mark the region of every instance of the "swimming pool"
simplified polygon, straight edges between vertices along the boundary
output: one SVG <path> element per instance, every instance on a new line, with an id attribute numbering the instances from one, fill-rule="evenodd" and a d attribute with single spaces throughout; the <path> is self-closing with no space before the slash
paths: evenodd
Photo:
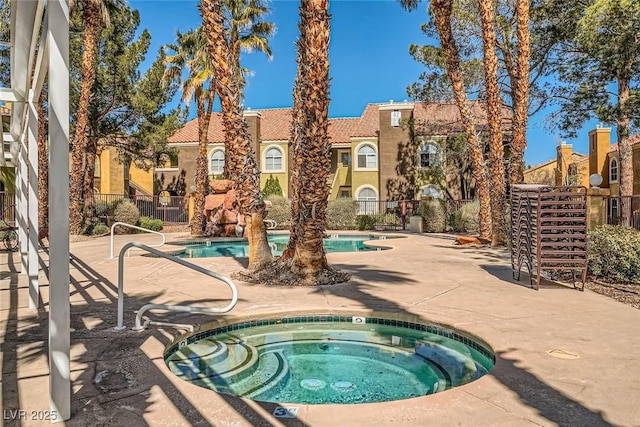
<path id="1" fill-rule="evenodd" d="M 193 243 L 180 243 L 185 245 L 185 249 L 177 255 L 182 258 L 225 257 L 248 257 L 248 244 L 246 239 L 226 239 L 222 241 L 210 240 Z M 384 240 L 392 238 L 397 238 L 399 236 L 369 235 L 332 234 L 327 236 L 323 241 L 324 247 L 328 253 L 335 252 L 344 252 L 377 251 L 389 249 L 388 247 L 368 245 L 364 243 L 365 241 L 376 240 Z M 289 239 L 289 234 L 284 233 L 280 234 L 272 234 L 267 237 L 274 256 L 279 256 L 287 247 Z"/>
<path id="2" fill-rule="evenodd" d="M 222 393 L 245 397 L 258 401 L 315 404 L 342 404 L 378 402 L 404 399 L 436 393 L 476 380 L 491 370 L 496 359 L 488 346 L 469 334 L 444 326 L 421 322 L 412 322 L 383 317 L 313 315 L 255 320 L 230 325 L 196 333 L 169 346 L 164 356 L 169 369 L 180 378 L 196 385 Z"/>

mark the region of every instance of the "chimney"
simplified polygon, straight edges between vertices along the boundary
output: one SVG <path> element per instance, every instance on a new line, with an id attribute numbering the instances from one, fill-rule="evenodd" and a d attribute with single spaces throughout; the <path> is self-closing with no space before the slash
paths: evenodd
<path id="1" fill-rule="evenodd" d="M 589 132 L 589 175 L 594 174 L 600 174 L 603 178 L 602 187 L 608 187 L 608 172 L 607 155 L 611 149 L 610 138 L 611 132 L 611 128 L 598 125 L 595 129 Z"/>
<path id="2" fill-rule="evenodd" d="M 261 118 L 262 117 L 259 111 L 252 110 L 248 108 L 243 112 L 243 116 L 247 124 L 248 131 L 252 141 L 257 158 L 258 163 L 260 163 L 260 140 L 261 136 L 260 132 Z"/>
<path id="3" fill-rule="evenodd" d="M 556 177 L 555 181 L 556 185 L 568 185 L 568 177 L 569 165 L 573 163 L 572 156 L 572 145 L 566 143 L 563 141 L 557 146 L 557 156 Z"/>

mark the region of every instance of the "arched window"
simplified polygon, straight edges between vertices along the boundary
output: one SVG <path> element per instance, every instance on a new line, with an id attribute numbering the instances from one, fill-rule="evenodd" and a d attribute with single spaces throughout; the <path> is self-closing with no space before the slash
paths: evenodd
<path id="1" fill-rule="evenodd" d="M 619 178 L 619 168 L 618 159 L 614 157 L 613 157 L 610 162 L 610 167 L 609 174 L 610 182 L 615 183 L 617 183 Z"/>
<path id="2" fill-rule="evenodd" d="M 210 158 L 210 164 L 209 168 L 211 174 L 222 174 L 224 170 L 225 159 L 225 155 L 223 150 L 219 149 L 216 149 L 212 151 Z"/>
<path id="3" fill-rule="evenodd" d="M 358 168 L 367 169 L 373 169 L 377 168 L 377 157 L 375 149 L 371 145 L 365 144 L 360 147 L 357 152 L 357 164 Z"/>
<path id="4" fill-rule="evenodd" d="M 420 146 L 419 159 L 421 168 L 429 168 L 433 167 L 438 166 L 439 162 L 439 147 L 434 141 L 430 141 Z"/>
<path id="5" fill-rule="evenodd" d="M 442 192 L 437 186 L 433 185 L 428 185 L 421 188 L 421 191 L 420 196 L 423 197 L 439 198 L 438 199 L 442 198 Z"/>
<path id="6" fill-rule="evenodd" d="M 275 147 L 270 147 L 272 148 L 267 149 L 265 153 L 265 171 L 280 171 L 284 170 L 283 165 L 283 156 L 282 152 L 279 148 Z"/>
<path id="7" fill-rule="evenodd" d="M 359 214 L 366 214 L 370 215 L 378 212 L 378 202 L 377 193 L 375 189 L 371 187 L 364 187 L 357 191 L 356 197 L 358 202 L 359 209 Z"/>

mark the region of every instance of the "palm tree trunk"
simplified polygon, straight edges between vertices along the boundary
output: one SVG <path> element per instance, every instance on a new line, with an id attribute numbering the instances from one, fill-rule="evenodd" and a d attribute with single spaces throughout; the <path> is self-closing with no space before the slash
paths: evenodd
<path id="1" fill-rule="evenodd" d="M 530 44 L 529 15 L 530 5 L 529 0 L 517 0 L 516 8 L 517 22 L 517 34 L 518 44 L 516 77 L 512 83 L 514 116 L 513 117 L 513 135 L 512 148 L 510 156 L 510 184 L 522 183 L 524 180 L 524 151 L 527 145 L 526 133 L 528 117 L 528 103 L 529 81 L 530 68 L 529 64 L 530 56 Z"/>
<path id="2" fill-rule="evenodd" d="M 630 197 L 633 193 L 633 157 L 632 148 L 629 139 L 629 133 L 630 121 L 628 113 L 624 113 L 616 120 L 617 128 L 617 134 L 620 157 L 620 186 L 621 206 L 621 216 L 622 224 L 627 226 L 631 225 L 631 208 Z M 622 111 L 628 111 L 628 104 L 630 96 L 630 78 L 620 78 L 618 81 L 618 103 Z"/>
<path id="3" fill-rule="evenodd" d="M 491 218 L 492 229 L 491 234 L 491 246 L 500 246 L 506 242 L 505 199 L 506 194 L 504 162 L 504 147 L 502 135 L 501 110 L 501 102 L 499 92 L 497 71 L 498 67 L 498 60 L 495 48 L 496 44 L 495 23 L 495 4 L 493 0 L 480 0 L 478 4 L 480 13 L 483 44 L 483 58 L 487 97 L 487 114 L 489 133 L 489 175 Z"/>
<path id="4" fill-rule="evenodd" d="M 70 196 L 70 234 L 81 234 L 83 221 L 83 186 L 85 153 L 87 149 L 89 134 L 88 118 L 92 87 L 95 79 L 96 49 L 97 40 L 100 28 L 100 16 L 96 3 L 89 1 L 84 3 L 84 22 L 85 28 L 84 35 L 80 90 L 76 128 L 72 156 L 70 185 L 71 189 Z"/>
<path id="5" fill-rule="evenodd" d="M 229 173 L 228 177 L 234 181 L 239 211 L 245 218 L 247 225 L 246 229 L 249 247 L 249 270 L 257 270 L 273 259 L 267 239 L 266 229 L 264 225 L 264 202 L 261 197 L 260 178 L 256 157 L 240 104 L 240 91 L 233 75 L 230 50 L 224 35 L 222 8 L 220 0 L 201 0 L 200 8 L 211 54 L 212 62 L 216 71 L 216 91 L 221 100 L 223 125 L 225 132 L 225 142 L 227 149 L 231 148 L 233 157 L 227 158 L 231 164 L 225 166 Z"/>
<path id="6" fill-rule="evenodd" d="M 291 217 L 290 236 L 288 246 L 289 253 L 282 255 L 287 256 L 294 253 L 298 236 L 304 233 L 301 228 L 304 221 L 299 215 L 300 207 L 300 175 L 302 167 L 302 162 L 300 145 L 305 125 L 305 120 L 303 107 L 305 99 L 307 99 L 309 84 L 309 71 L 307 53 L 308 44 L 302 35 L 308 27 L 309 23 L 309 14 L 301 12 L 300 10 L 301 19 L 299 26 L 301 34 L 297 42 L 298 61 L 297 73 L 294 86 L 292 116 L 291 134 L 289 142 L 290 175 L 289 190 Z"/>
<path id="7" fill-rule="evenodd" d="M 326 224 L 326 213 L 330 188 L 326 184 L 330 172 L 331 158 L 331 143 L 328 136 L 329 78 L 329 66 L 328 51 L 330 28 L 330 16 L 328 12 L 328 0 L 302 0 L 300 10 L 301 15 L 300 38 L 302 46 L 302 68 L 308 71 L 299 78 L 298 83 L 302 82 L 300 93 L 305 98 L 301 100 L 300 118 L 303 126 L 299 130 L 299 140 L 295 146 L 294 158 L 299 169 L 297 181 L 293 197 L 297 204 L 297 217 L 292 219 L 298 226 L 294 226 L 295 242 L 294 258 L 292 272 L 311 280 L 328 266 L 323 241 Z"/>
<path id="8" fill-rule="evenodd" d="M 191 224 L 191 235 L 201 235 L 206 225 L 206 219 L 204 214 L 205 198 L 209 191 L 209 185 L 207 155 L 208 131 L 213 103 L 212 94 L 208 100 L 200 96 L 196 96 L 198 122 L 199 142 L 198 154 L 195 175 L 195 180 L 194 213 Z M 213 90 L 208 92 L 213 94 Z"/>
<path id="9" fill-rule="evenodd" d="M 91 137 L 88 142 L 85 157 L 85 164 L 83 184 L 83 199 L 84 203 L 83 220 L 83 226 L 87 226 L 95 219 L 94 188 L 95 167 L 97 152 L 97 140 L 95 137 Z"/>
<path id="10" fill-rule="evenodd" d="M 476 130 L 464 86 L 459 53 L 452 31 L 451 20 L 453 0 L 432 0 L 431 5 L 439 35 L 442 48 L 446 63 L 447 73 L 451 82 L 456 102 L 459 109 L 469 152 L 473 173 L 476 180 L 476 192 L 480 203 L 479 218 L 479 234 L 481 238 L 489 239 L 491 232 L 490 198 L 486 173 L 484 155 L 481 142 Z"/>
<path id="11" fill-rule="evenodd" d="M 44 97 L 42 93 L 38 102 L 38 185 L 38 219 L 39 227 L 48 227 L 48 170 L 47 129 L 47 115 L 44 106 Z"/>

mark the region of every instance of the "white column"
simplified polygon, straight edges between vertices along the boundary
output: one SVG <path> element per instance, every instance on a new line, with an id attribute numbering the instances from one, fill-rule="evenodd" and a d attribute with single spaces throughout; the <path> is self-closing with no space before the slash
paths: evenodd
<path id="1" fill-rule="evenodd" d="M 38 273 L 39 269 L 38 242 L 38 234 L 39 230 L 38 217 L 38 117 L 36 101 L 32 100 L 29 103 L 28 130 L 28 214 L 28 254 L 27 265 L 29 284 L 29 308 L 37 308 L 39 304 L 39 288 Z"/>
<path id="2" fill-rule="evenodd" d="M 48 30 L 50 59 L 49 64 L 49 129 L 50 141 L 49 186 L 50 293 L 49 340 L 50 382 L 49 380 L 50 408 L 58 415 L 58 421 L 70 419 L 70 401 L 71 395 L 70 372 L 70 315 L 69 282 L 69 100 L 69 13 L 67 0 L 48 0 Z"/>
<path id="3" fill-rule="evenodd" d="M 19 194 L 18 211 L 19 215 L 17 219 L 18 231 L 18 247 L 20 255 L 21 265 L 21 274 L 28 274 L 28 255 L 27 251 L 28 245 L 27 224 L 28 210 L 28 184 L 27 157 L 28 153 L 27 146 L 27 136 L 23 135 L 20 139 L 20 149 L 18 161 L 19 179 L 16 184 L 20 187 L 15 194 Z"/>

